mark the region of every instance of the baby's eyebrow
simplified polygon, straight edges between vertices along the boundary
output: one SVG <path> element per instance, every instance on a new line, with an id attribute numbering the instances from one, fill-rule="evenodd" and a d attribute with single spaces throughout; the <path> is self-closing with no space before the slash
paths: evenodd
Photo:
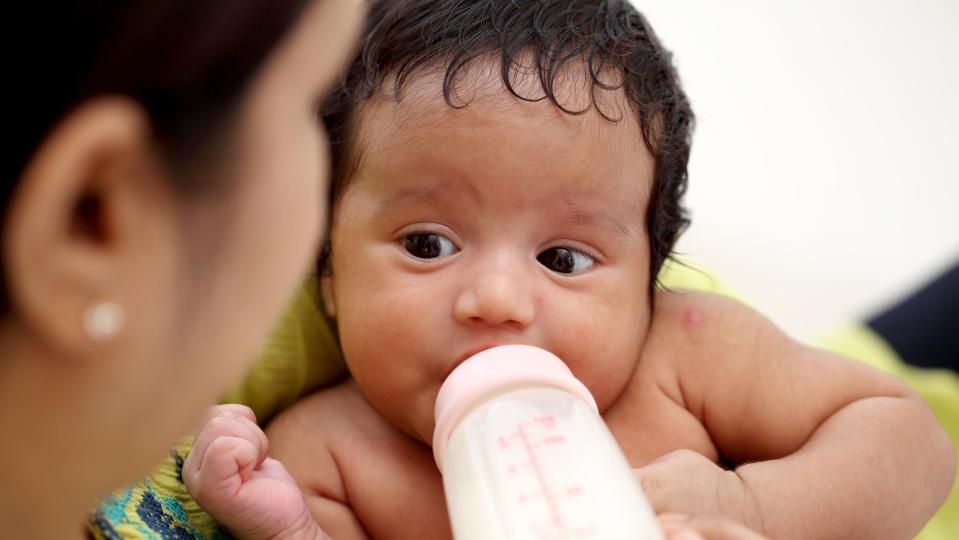
<path id="1" fill-rule="evenodd" d="M 562 204 L 557 207 L 554 215 L 557 220 L 564 225 L 577 226 L 587 226 L 589 227 L 608 230 L 617 234 L 626 240 L 632 241 L 636 239 L 635 231 L 614 216 L 606 212 L 597 212 L 586 209 L 573 204 Z"/>
<path id="2" fill-rule="evenodd" d="M 422 204 L 439 205 L 448 204 L 459 195 L 464 193 L 476 200 L 481 198 L 475 186 L 465 183 L 442 182 L 430 185 L 405 187 L 390 193 L 376 204 L 380 212 L 404 204 Z M 608 212 L 601 210 L 597 211 L 569 202 L 557 202 L 543 205 L 544 210 L 558 223 L 569 226 L 583 226 L 610 231 L 629 241 L 635 241 L 637 237 L 636 231 Z"/>
<path id="3" fill-rule="evenodd" d="M 424 186 L 418 186 L 402 188 L 391 193 L 377 204 L 378 209 L 382 211 L 408 202 L 437 204 L 448 201 L 454 195 L 465 192 L 475 198 L 479 197 L 474 188 L 467 184 L 454 184 L 447 182 Z"/>

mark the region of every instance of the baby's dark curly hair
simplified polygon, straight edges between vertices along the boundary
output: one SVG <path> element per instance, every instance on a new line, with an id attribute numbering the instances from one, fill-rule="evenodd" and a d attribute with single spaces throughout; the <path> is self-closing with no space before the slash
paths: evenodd
<path id="1" fill-rule="evenodd" d="M 597 104 L 597 92 L 622 91 L 641 127 L 644 143 L 654 160 L 654 179 L 645 221 L 650 241 L 651 286 L 689 220 L 682 202 L 687 186 L 687 171 L 694 117 L 688 100 L 681 87 L 670 53 L 664 49 L 643 16 L 626 0 L 373 0 L 364 34 L 355 59 L 322 108 L 333 147 L 333 192 L 338 194 L 359 162 L 349 147 L 357 109 L 385 86 L 397 100 L 406 82 L 427 70 L 442 74 L 442 94 L 451 107 L 468 106 L 455 100 L 458 76 L 474 61 L 491 57 L 500 59 L 500 75 L 506 88 L 518 99 L 532 101 L 547 99 L 569 115 L 595 110 L 612 122 L 623 120 L 609 115 Z M 592 105 L 580 111 L 567 108 L 555 93 L 566 69 L 582 69 L 591 85 Z M 542 93 L 530 98 L 517 90 L 517 79 L 531 73 L 538 77 Z"/>

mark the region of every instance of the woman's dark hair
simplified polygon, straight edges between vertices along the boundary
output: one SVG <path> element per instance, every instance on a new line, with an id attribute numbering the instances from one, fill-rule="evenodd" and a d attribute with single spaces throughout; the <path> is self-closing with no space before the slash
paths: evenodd
<path id="1" fill-rule="evenodd" d="M 158 150 L 171 167 L 188 162 L 202 154 L 222 135 L 221 128 L 249 79 L 300 13 L 303 0 L 71 0 L 63 2 L 17 2 L 6 13 L 4 36 L 4 107 L 3 127 L 7 132 L 2 164 L 3 181 L 0 190 L 0 210 L 4 218 L 22 172 L 33 154 L 57 122 L 83 101 L 102 95 L 125 95 L 139 102 L 148 114 Z M 181 194 L 199 186 L 189 184 L 196 178 L 174 173 L 172 179 Z M 7 308 L 5 293 L 0 299 L 0 312 Z"/>
<path id="2" fill-rule="evenodd" d="M 359 160 L 350 144 L 357 108 L 389 83 L 394 98 L 400 100 L 405 83 L 425 70 L 437 70 L 444 75 L 442 93 L 450 107 L 467 106 L 454 100 L 459 73 L 477 58 L 500 57 L 501 77 L 507 89 L 519 99 L 534 101 L 547 99 L 567 113 L 578 114 L 594 109 L 612 122 L 623 119 L 609 116 L 597 103 L 597 92 L 623 91 L 640 125 L 646 146 L 654 158 L 655 174 L 645 222 L 650 239 L 651 286 L 689 220 L 682 201 L 687 185 L 687 170 L 694 116 L 687 98 L 682 89 L 669 52 L 664 49 L 643 16 L 626 0 L 374 0 L 358 56 L 324 106 L 324 117 L 333 145 L 334 193 L 344 186 Z M 584 110 L 568 110 L 553 92 L 564 70 L 581 64 L 592 85 L 592 106 Z M 532 97 L 520 94 L 513 83 L 531 71 L 538 76 L 542 94 Z"/>

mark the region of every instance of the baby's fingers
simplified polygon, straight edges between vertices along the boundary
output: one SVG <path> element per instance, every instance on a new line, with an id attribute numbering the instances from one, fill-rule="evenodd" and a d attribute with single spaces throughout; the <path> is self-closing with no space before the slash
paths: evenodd
<path id="1" fill-rule="evenodd" d="M 208 408 L 202 420 L 199 424 L 201 431 L 212 418 L 220 416 L 225 416 L 244 417 L 256 423 L 256 416 L 252 409 L 244 404 L 230 404 L 222 404 L 214 406 Z"/>
<path id="2" fill-rule="evenodd" d="M 256 461 L 257 449 L 249 440 L 238 437 L 223 436 L 211 442 L 198 467 L 188 471 L 184 466 L 183 480 L 196 502 L 216 516 L 227 516 L 234 511 L 235 498 L 243 486 L 242 470 L 251 470 Z"/>
<path id="3" fill-rule="evenodd" d="M 193 447 L 183 464 L 183 480 L 191 492 L 201 486 L 200 476 L 209 462 L 232 464 L 233 470 L 228 473 L 238 475 L 237 481 L 245 481 L 257 466 L 265 459 L 269 450 L 269 442 L 260 427 L 246 416 L 229 414 L 212 417 L 193 442 Z M 244 451 L 238 455 L 235 447 L 216 442 L 223 438 L 234 438 L 246 442 Z M 226 475 L 221 468 L 218 473 L 205 476 L 214 476 L 219 483 Z M 208 479 L 202 482 L 203 486 L 209 484 Z M 242 461 L 237 461 L 235 457 L 240 457 Z"/>
<path id="4" fill-rule="evenodd" d="M 731 520 L 723 518 L 705 517 L 690 517 L 679 514 L 664 514 L 659 516 L 659 520 L 667 539 L 672 540 L 766 540 L 766 538 L 742 525 Z"/>
<path id="5" fill-rule="evenodd" d="M 672 504 L 675 497 L 682 494 L 676 494 L 676 480 L 671 477 L 669 468 L 652 465 L 638 469 L 634 469 L 634 474 L 654 511 L 658 513 L 688 511 L 684 508 L 679 508 Z"/>
<path id="6" fill-rule="evenodd" d="M 196 474 L 196 478 L 199 484 L 220 491 L 235 493 L 257 465 L 258 448 L 246 438 L 223 436 L 211 442 Z"/>
<path id="7" fill-rule="evenodd" d="M 674 512 L 695 515 L 725 515 L 726 504 L 738 503 L 738 492 L 739 479 L 732 473 L 725 471 L 700 454 L 689 450 L 679 450 L 670 453 L 643 467 L 634 470 L 635 476 L 640 483 L 652 507 L 657 513 Z"/>
<path id="8" fill-rule="evenodd" d="M 245 480 L 253 469 L 267 457 L 269 446 L 269 440 L 256 423 L 244 414 L 233 414 L 230 410 L 224 413 L 214 416 L 208 421 L 194 441 L 193 447 L 184 464 L 184 475 L 199 472 L 203 467 L 211 450 L 211 445 L 221 437 L 233 437 L 246 440 L 255 451 L 255 458 L 250 465 L 239 470 L 241 477 Z"/>

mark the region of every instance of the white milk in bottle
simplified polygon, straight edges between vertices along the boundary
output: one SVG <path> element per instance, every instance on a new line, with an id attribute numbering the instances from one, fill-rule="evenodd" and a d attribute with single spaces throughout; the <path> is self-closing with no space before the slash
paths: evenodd
<path id="1" fill-rule="evenodd" d="M 592 395 L 559 358 L 540 348 L 518 345 L 507 345 L 486 350 L 468 359 L 451 373 L 439 391 L 435 410 L 436 424 L 433 447 L 442 478 L 454 536 L 458 540 L 534 539 L 600 539 L 659 540 L 663 538 L 652 511 L 628 463 L 599 414 Z"/>

